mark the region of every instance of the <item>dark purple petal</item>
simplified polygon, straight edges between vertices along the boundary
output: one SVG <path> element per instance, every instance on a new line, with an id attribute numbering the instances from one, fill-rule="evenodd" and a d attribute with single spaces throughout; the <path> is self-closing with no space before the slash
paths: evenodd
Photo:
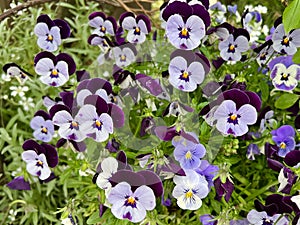
<path id="1" fill-rule="evenodd" d="M 255 107 L 258 112 L 260 111 L 262 103 L 260 97 L 254 92 L 249 91 L 245 91 L 245 92 L 248 96 L 250 100 L 249 104 L 250 104 Z"/>
<path id="2" fill-rule="evenodd" d="M 35 56 L 34 61 L 35 66 L 36 64 L 40 59 L 44 58 L 48 58 L 52 60 L 54 62 L 56 62 L 56 58 L 55 55 L 50 52 L 44 51 L 39 53 Z"/>
<path id="3" fill-rule="evenodd" d="M 238 29 L 234 29 L 233 36 L 234 36 L 234 40 L 235 40 L 240 36 L 242 35 L 243 36 L 247 38 L 249 42 L 250 38 L 250 36 L 248 31 L 246 29 L 240 28 L 236 28 Z"/>
<path id="4" fill-rule="evenodd" d="M 285 159 L 284 157 L 284 162 L 289 166 L 293 167 L 297 165 L 298 165 L 298 164 L 300 161 L 300 151 L 298 150 L 293 150 L 286 154 Z"/>
<path id="5" fill-rule="evenodd" d="M 69 25 L 66 21 L 59 19 L 55 19 L 57 20 L 53 20 L 53 21 L 57 27 L 58 26 L 60 29 L 60 34 L 62 39 L 65 39 L 69 37 L 71 33 L 71 30 Z"/>
<path id="6" fill-rule="evenodd" d="M 280 171 L 284 166 L 283 164 L 275 160 L 269 158 L 267 159 L 268 167 L 275 171 L 280 172 Z"/>
<path id="7" fill-rule="evenodd" d="M 65 110 L 71 114 L 71 110 L 70 108 L 66 106 L 61 104 L 56 104 L 58 105 L 55 105 L 52 107 L 51 108 L 49 111 L 50 116 L 52 119 L 56 112 L 57 113 L 59 111 L 61 111 Z"/>
<path id="8" fill-rule="evenodd" d="M 99 217 L 101 218 L 105 212 L 108 208 L 103 204 L 101 203 L 99 206 Z"/>
<path id="9" fill-rule="evenodd" d="M 126 169 L 127 165 L 127 157 L 124 151 L 120 151 L 117 155 L 116 159 L 118 162 L 118 170 Z"/>
<path id="10" fill-rule="evenodd" d="M 111 83 L 104 79 L 98 78 L 92 78 L 94 79 L 90 79 L 86 86 L 86 89 L 90 90 L 93 94 L 94 93 L 98 90 L 100 89 L 104 89 L 107 93 L 107 95 L 111 94 L 112 92 L 112 87 Z"/>
<path id="11" fill-rule="evenodd" d="M 49 144 L 41 144 L 42 147 L 46 149 L 46 151 L 45 155 L 47 160 L 48 166 L 52 168 L 58 165 L 58 155 L 57 151 L 54 146 L 53 146 Z"/>
<path id="12" fill-rule="evenodd" d="M 67 140 L 63 138 L 62 138 L 58 140 L 55 146 L 57 148 L 59 148 L 63 146 L 67 143 Z"/>
<path id="13" fill-rule="evenodd" d="M 114 126 L 115 128 L 119 128 L 124 126 L 125 120 L 125 116 L 123 110 L 118 106 L 116 104 L 110 103 L 109 105 L 108 103 L 109 111 L 108 109 L 108 114 L 112 117 Z"/>
<path id="14" fill-rule="evenodd" d="M 109 152 L 113 153 L 119 151 L 120 146 L 120 142 L 119 144 L 115 139 L 116 138 L 112 138 L 112 140 L 109 140 L 106 145 L 105 148 L 108 149 Z"/>
<path id="15" fill-rule="evenodd" d="M 112 175 L 113 176 L 109 179 L 113 187 L 117 185 L 118 183 L 122 182 L 126 182 L 130 185 L 133 192 L 139 187 L 143 185 L 145 185 L 145 180 L 143 176 L 134 172 L 127 170 L 120 170 L 118 171 Z"/>
<path id="16" fill-rule="evenodd" d="M 148 32 L 149 34 L 151 31 L 151 23 L 150 19 L 145 15 L 141 14 L 137 16 L 136 19 L 137 24 L 139 20 L 141 20 L 145 22 Z"/>
<path id="17" fill-rule="evenodd" d="M 70 75 L 74 73 L 75 73 L 76 70 L 76 66 L 75 62 L 71 56 L 65 53 L 59 53 L 61 54 L 57 55 L 56 59 L 57 61 L 55 62 L 61 61 L 65 61 L 68 65 L 68 69 L 69 75 Z"/>
<path id="18" fill-rule="evenodd" d="M 176 131 L 176 127 L 175 126 L 171 127 L 161 126 L 159 126 L 155 128 L 154 131 L 157 137 L 164 141 L 170 141 L 174 138 L 173 137 L 180 135 L 180 132 Z"/>
<path id="19" fill-rule="evenodd" d="M 84 80 L 79 83 L 76 90 L 77 90 L 77 92 L 78 94 L 81 90 L 86 89 L 87 89 L 87 86 L 90 81 L 90 79 L 86 79 L 88 80 Z"/>
<path id="20" fill-rule="evenodd" d="M 31 190 L 30 185 L 30 183 L 26 181 L 25 181 L 23 176 L 18 176 L 20 177 L 17 177 L 8 183 L 7 186 L 8 187 L 13 190 Z"/>
<path id="21" fill-rule="evenodd" d="M 74 93 L 71 91 L 67 92 L 60 92 L 60 97 L 61 97 L 64 104 L 70 109 L 74 108 L 73 107 L 74 99 Z"/>
<path id="22" fill-rule="evenodd" d="M 160 95 L 163 91 L 163 90 L 158 80 L 156 80 L 151 77 L 144 74 L 137 74 L 135 77 L 137 81 L 141 84 L 141 86 L 147 89 L 152 95 L 156 96 Z"/>
<path id="23" fill-rule="evenodd" d="M 223 58 L 219 57 L 217 59 L 213 60 L 212 59 L 212 63 L 215 68 L 215 69 L 219 69 L 223 64 L 225 61 Z"/>
<path id="24" fill-rule="evenodd" d="M 102 12 L 94 12 L 90 14 L 88 18 L 90 20 L 91 20 L 96 17 L 100 17 L 103 18 L 104 21 L 106 19 L 106 15 Z"/>
<path id="25" fill-rule="evenodd" d="M 40 116 L 44 118 L 46 120 L 51 120 L 51 118 L 49 114 L 43 110 L 39 110 L 34 114 L 34 118 L 36 116 Z"/>
<path id="26" fill-rule="evenodd" d="M 84 101 L 84 104 L 90 104 L 95 106 L 96 108 L 97 114 L 100 115 L 103 113 L 108 113 L 109 108 L 107 103 L 104 99 L 97 95 L 90 95 L 86 97 Z"/>
<path id="27" fill-rule="evenodd" d="M 199 4 L 195 4 L 190 7 L 192 7 L 193 13 L 191 14 L 199 16 L 203 21 L 205 25 L 206 29 L 210 26 L 211 21 L 210 19 L 210 15 L 206 8 L 203 6 Z"/>
<path id="28" fill-rule="evenodd" d="M 215 199 L 219 201 L 224 197 L 226 202 L 228 202 L 234 189 L 234 186 L 227 177 L 225 183 L 222 183 L 220 177 L 218 177 L 215 181 L 214 179 L 214 184 L 216 191 L 216 195 Z"/>
<path id="29" fill-rule="evenodd" d="M 153 172 L 148 170 L 146 170 L 137 172 L 139 174 L 143 176 L 145 180 L 145 185 L 146 185 L 152 189 L 156 197 L 160 197 L 163 193 L 163 187 L 161 179 Z"/>
<path id="30" fill-rule="evenodd" d="M 39 144 L 35 141 L 30 139 L 28 140 L 27 140 L 23 143 L 22 147 L 25 151 L 28 150 L 32 150 L 36 151 L 36 152 L 38 155 L 44 153 L 42 154 L 46 154 L 46 152 L 45 148 L 44 148 Z"/>
<path id="31" fill-rule="evenodd" d="M 37 18 L 37 23 L 46 23 L 48 25 L 49 29 L 54 26 L 55 26 L 55 23 L 51 20 L 49 16 L 45 14 L 41 15 Z"/>
<path id="32" fill-rule="evenodd" d="M 131 17 L 135 18 L 135 15 L 131 12 L 126 12 L 122 14 L 121 14 L 119 18 L 119 23 L 122 28 L 123 26 L 122 27 L 123 20 L 127 17 Z"/>
<path id="33" fill-rule="evenodd" d="M 242 105 L 247 104 L 251 103 L 250 102 L 250 100 L 247 94 L 244 92 L 238 89 L 232 89 L 224 92 L 220 95 L 219 96 L 217 100 L 219 103 L 220 105 L 223 100 L 231 100 L 235 102 L 236 103 L 237 111 Z"/>
<path id="34" fill-rule="evenodd" d="M 75 149 L 76 150 L 80 152 L 84 152 L 87 148 L 85 143 L 84 141 L 78 142 L 72 141 L 74 140 L 69 140 L 69 141 L 73 146 Z"/>
<path id="35" fill-rule="evenodd" d="M 153 133 L 150 131 L 153 131 L 155 124 L 154 119 L 153 121 L 153 117 L 146 117 L 142 119 L 140 132 L 140 136 L 142 137 L 149 133 Z"/>
<path id="36" fill-rule="evenodd" d="M 79 70 L 81 71 L 76 71 L 76 74 L 77 82 L 82 82 L 80 81 L 86 80 L 90 78 L 90 74 L 85 70 Z"/>
<path id="37" fill-rule="evenodd" d="M 176 2 L 173 2 L 168 5 L 167 5 L 162 14 L 162 18 L 166 21 L 169 20 L 167 19 L 173 15 L 178 14 L 183 17 L 183 21 L 185 21 L 191 16 L 193 12 L 193 8 L 188 4 L 184 2 L 174 1 Z"/>

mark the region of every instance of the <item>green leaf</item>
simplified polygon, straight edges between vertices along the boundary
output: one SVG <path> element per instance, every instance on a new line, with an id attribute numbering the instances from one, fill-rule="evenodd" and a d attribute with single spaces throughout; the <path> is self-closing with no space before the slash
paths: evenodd
<path id="1" fill-rule="evenodd" d="M 94 224 L 102 221 L 101 220 L 101 219 L 99 215 L 99 211 L 98 211 L 96 212 L 95 212 L 91 215 L 87 221 L 87 224 Z"/>
<path id="2" fill-rule="evenodd" d="M 275 107 L 279 109 L 286 109 L 290 107 L 294 104 L 296 103 L 296 102 L 299 98 L 299 96 L 295 94 L 291 93 L 285 93 L 283 94 L 277 99 L 275 103 Z"/>
<path id="3" fill-rule="evenodd" d="M 269 87 L 267 83 L 268 82 L 260 82 L 260 88 L 262 95 L 262 99 L 265 103 L 268 99 L 269 97 Z"/>
<path id="4" fill-rule="evenodd" d="M 287 33 L 294 29 L 300 28 L 300 19 L 299 15 L 300 9 L 300 0 L 294 0 L 287 6 L 283 13 L 283 23 L 286 34 Z"/>
<path id="5" fill-rule="evenodd" d="M 297 64 L 300 64 L 300 50 L 298 49 L 296 53 L 294 55 L 292 61 Z"/>

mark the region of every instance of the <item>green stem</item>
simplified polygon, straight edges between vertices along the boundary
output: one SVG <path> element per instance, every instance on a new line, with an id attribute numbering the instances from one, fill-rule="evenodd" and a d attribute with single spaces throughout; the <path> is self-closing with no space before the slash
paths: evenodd
<path id="1" fill-rule="evenodd" d="M 278 181 L 272 181 L 274 182 L 270 183 L 261 189 L 257 191 L 250 196 L 245 199 L 246 202 L 248 202 L 260 195 L 265 192 L 270 188 L 273 186 L 278 184 Z"/>

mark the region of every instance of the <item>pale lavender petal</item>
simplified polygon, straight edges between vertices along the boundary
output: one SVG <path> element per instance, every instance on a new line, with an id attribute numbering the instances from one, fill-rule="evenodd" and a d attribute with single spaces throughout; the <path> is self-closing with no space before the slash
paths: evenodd
<path id="1" fill-rule="evenodd" d="M 187 62 L 183 57 L 179 56 L 172 59 L 169 64 L 169 71 L 170 77 L 178 79 L 182 72 L 180 71 L 184 70 L 184 72 L 187 68 Z"/>
<path id="2" fill-rule="evenodd" d="M 111 21 L 107 20 L 105 20 L 103 25 L 106 29 L 106 32 L 110 34 L 110 35 L 114 35 L 115 34 L 113 25 Z"/>
<path id="3" fill-rule="evenodd" d="M 136 35 L 134 30 L 130 30 L 127 35 L 127 40 L 131 43 L 143 43 L 146 39 L 146 35 L 142 32 L 141 31 L 139 35 Z"/>
<path id="4" fill-rule="evenodd" d="M 300 47 L 300 37 L 299 39 L 300 35 L 300 29 L 295 29 L 290 35 L 291 40 L 292 38 L 292 42 L 296 47 Z"/>
<path id="5" fill-rule="evenodd" d="M 139 20 L 137 24 L 140 29 L 144 34 L 148 34 L 148 30 L 146 24 L 143 20 Z"/>
<path id="6" fill-rule="evenodd" d="M 52 120 L 55 125 L 60 125 L 68 123 L 71 121 L 73 121 L 73 119 L 69 112 L 68 112 L 64 110 L 62 111 L 60 111 L 56 113 L 55 114 Z"/>
<path id="7" fill-rule="evenodd" d="M 82 106 L 84 105 L 84 101 L 87 96 L 92 95 L 92 94 L 88 89 L 84 89 L 82 90 L 81 90 L 78 92 L 76 97 L 77 105 L 81 107 Z"/>
<path id="8" fill-rule="evenodd" d="M 106 113 L 102 113 L 104 114 L 101 114 L 99 118 L 101 122 L 102 120 L 103 122 L 103 126 L 107 132 L 111 134 L 112 132 L 113 134 L 113 121 L 111 117 L 111 116 Z"/>
<path id="9" fill-rule="evenodd" d="M 126 182 L 122 182 L 118 184 L 113 188 L 112 189 L 110 193 L 107 197 L 108 202 L 114 205 L 119 202 L 123 202 L 121 203 L 124 204 L 125 196 L 132 196 L 131 186 L 127 183 Z"/>
<path id="10" fill-rule="evenodd" d="M 125 18 L 124 19 L 121 25 L 124 29 L 129 30 L 134 29 L 135 26 L 136 28 L 137 24 L 135 18 L 134 18 L 130 16 L 129 16 Z"/>
<path id="11" fill-rule="evenodd" d="M 41 127 L 41 124 L 42 126 L 45 122 L 45 119 L 43 117 L 39 116 L 35 116 L 30 122 L 30 127 L 35 130 L 38 129 L 42 128 Z"/>
<path id="12" fill-rule="evenodd" d="M 79 110 L 77 114 L 75 119 L 78 120 L 79 123 L 82 123 L 86 121 L 94 121 L 98 116 L 96 111 L 96 107 L 94 105 L 86 104 L 88 105 L 83 105 Z"/>
<path id="13" fill-rule="evenodd" d="M 96 28 L 100 28 L 100 26 L 102 26 L 104 21 L 102 17 L 98 16 L 99 17 L 95 17 L 89 21 L 89 25 L 92 27 Z"/>
<path id="14" fill-rule="evenodd" d="M 237 112 L 237 114 L 241 116 L 239 119 L 239 122 L 243 123 L 250 124 L 250 125 L 255 123 L 257 119 L 257 114 L 256 110 L 253 106 L 249 104 L 246 104 L 241 107 L 240 108 Z"/>
<path id="15" fill-rule="evenodd" d="M 22 154 L 22 159 L 27 163 L 32 162 L 30 161 L 35 161 L 35 158 L 38 157 L 38 156 L 36 152 L 32 150 L 27 150 L 28 151 L 24 151 Z"/>
<path id="16" fill-rule="evenodd" d="M 284 29 L 283 24 L 281 24 L 277 26 L 272 36 L 272 40 L 273 42 L 277 40 L 280 40 L 281 41 L 285 35 L 285 33 Z M 275 47 L 274 49 L 276 50 Z"/>
<path id="17" fill-rule="evenodd" d="M 156 205 L 155 196 L 153 191 L 150 187 L 143 185 L 136 189 L 134 193 L 134 197 L 137 197 L 139 200 L 139 204 L 140 202 L 141 206 L 147 210 L 152 210 L 154 209 Z"/>
<path id="18" fill-rule="evenodd" d="M 198 62 L 192 62 L 189 66 L 187 70 L 187 71 L 191 73 L 190 78 L 191 79 L 195 82 L 195 83 L 200 84 L 203 82 L 204 78 L 204 76 L 205 72 L 202 64 Z"/>
<path id="19" fill-rule="evenodd" d="M 46 76 L 50 75 L 52 70 L 54 69 L 54 65 L 52 60 L 48 58 L 43 58 L 41 59 L 37 62 L 37 63 L 35 67 L 35 72 L 40 75 Z"/>
<path id="20" fill-rule="evenodd" d="M 223 101 L 221 105 L 217 108 L 214 114 L 214 118 L 217 119 L 221 119 L 226 118 L 227 120 L 227 118 L 230 112 L 231 113 L 235 113 L 236 111 L 236 106 L 235 102 L 234 102 L 231 100 L 226 100 L 224 101 Z"/>
<path id="21" fill-rule="evenodd" d="M 59 73 L 59 75 L 61 74 L 67 78 L 69 77 L 68 66 L 67 62 L 63 61 L 59 61 L 55 67 Z"/>
<path id="22" fill-rule="evenodd" d="M 241 51 L 239 52 L 244 52 L 248 50 L 249 48 L 249 44 L 248 39 L 244 36 L 238 36 L 235 41 L 235 42 L 237 45 L 236 50 Z"/>
<path id="23" fill-rule="evenodd" d="M 49 29 L 47 24 L 45 23 L 37 23 L 34 29 L 34 33 L 38 36 L 44 36 L 44 39 L 49 32 Z"/>
<path id="24" fill-rule="evenodd" d="M 53 41 L 51 42 L 56 42 L 56 45 L 60 45 L 61 43 L 61 41 L 60 28 L 56 26 L 53 27 L 52 26 L 49 32 L 49 34 L 53 36 Z"/>

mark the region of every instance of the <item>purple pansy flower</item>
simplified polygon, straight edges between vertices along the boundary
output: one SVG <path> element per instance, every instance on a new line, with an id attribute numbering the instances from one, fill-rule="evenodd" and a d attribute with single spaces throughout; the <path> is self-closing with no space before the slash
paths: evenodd
<path id="1" fill-rule="evenodd" d="M 61 39 L 64 39 L 70 36 L 70 28 L 68 24 L 63 20 L 58 19 L 52 21 L 49 17 L 48 15 L 42 15 L 37 18 L 37 24 L 34 29 L 34 32 L 38 39 L 37 43 L 39 47 L 43 49 L 51 52 L 56 51 L 58 47 L 61 43 Z"/>
<path id="2" fill-rule="evenodd" d="M 30 185 L 30 183 L 26 181 L 25 181 L 23 176 L 18 176 L 20 177 L 17 177 L 8 183 L 7 186 L 8 187 L 13 190 L 31 190 Z"/>
<path id="3" fill-rule="evenodd" d="M 201 160 L 201 163 L 199 168 L 195 169 L 196 172 L 201 175 L 205 177 L 208 183 L 208 187 L 211 188 L 213 185 L 213 180 L 219 170 L 219 167 L 214 165 L 212 165 L 206 160 Z"/>
<path id="4" fill-rule="evenodd" d="M 107 199 L 112 205 L 111 211 L 113 215 L 119 219 L 127 219 L 130 221 L 135 223 L 140 222 L 146 217 L 146 211 L 154 209 L 156 205 L 155 196 L 151 188 L 145 185 L 140 186 L 133 192 L 129 183 L 122 182 L 113 187 Z"/>
<path id="5" fill-rule="evenodd" d="M 54 126 L 52 121 L 47 113 L 41 113 L 44 111 L 38 111 L 30 122 L 30 127 L 35 130 L 34 131 L 33 136 L 38 140 L 40 140 L 44 142 L 47 142 L 51 141 L 52 137 L 54 134 Z"/>
<path id="6" fill-rule="evenodd" d="M 86 136 L 81 126 L 80 119 L 78 115 L 73 119 L 73 118 L 70 113 L 66 110 L 62 110 L 57 112 L 56 112 L 52 119 L 54 124 L 55 125 L 59 126 L 58 133 L 62 138 L 72 140 L 74 141 L 79 142 L 83 141 L 86 137 Z"/>
<path id="7" fill-rule="evenodd" d="M 41 52 L 35 56 L 34 62 L 35 64 L 35 72 L 40 75 L 41 75 L 40 80 L 45 84 L 52 86 L 61 86 L 65 84 L 68 80 L 70 75 L 74 73 L 76 69 L 76 65 L 73 59 L 70 55 L 63 53 L 61 53 L 56 56 L 49 52 Z"/>
<path id="8" fill-rule="evenodd" d="M 112 17 L 111 16 L 107 17 L 106 16 L 103 12 L 94 12 L 89 15 L 89 25 L 95 29 L 93 32 L 93 34 L 100 35 L 98 36 L 102 37 L 108 34 L 113 36 L 114 35 L 115 35 L 117 29 L 117 25 L 116 20 Z"/>
<path id="9" fill-rule="evenodd" d="M 184 209 L 195 210 L 199 209 L 202 205 L 202 201 L 201 199 L 205 198 L 208 194 L 209 193 L 208 184 L 204 176 L 199 175 L 199 174 L 192 170 L 185 170 L 186 176 L 176 176 L 172 179 L 176 185 L 174 188 L 172 193 L 173 197 L 177 199 L 177 204 L 180 208 Z"/>
<path id="10" fill-rule="evenodd" d="M 225 182 L 224 184 L 219 176 L 218 178 L 213 181 L 215 189 L 216 189 L 216 194 L 215 199 L 219 201 L 221 201 L 222 197 L 224 197 L 225 201 L 228 202 L 231 196 L 234 189 L 234 185 L 230 179 L 228 178 L 227 177 Z"/>
<path id="11" fill-rule="evenodd" d="M 249 104 L 245 104 L 241 106 L 241 107 L 237 109 L 236 104 L 234 101 L 230 100 L 226 100 L 222 102 L 222 103 L 216 110 L 214 113 L 213 117 L 217 120 L 217 122 L 216 126 L 219 131 L 226 135 L 231 134 L 235 136 L 241 136 L 247 133 L 248 131 L 248 126 L 246 125 L 251 125 L 255 123 L 257 119 L 257 114 L 256 110 L 253 106 Z"/>
<path id="12" fill-rule="evenodd" d="M 283 216 L 279 214 L 276 214 L 272 216 L 269 216 L 265 211 L 259 212 L 253 209 L 248 213 L 247 218 L 247 219 L 251 224 L 256 225 L 262 225 L 266 224 L 270 225 L 274 225 L 276 221 L 276 225 L 288 225 L 289 223 L 289 222 L 286 217 Z"/>
<path id="13" fill-rule="evenodd" d="M 251 160 L 255 160 L 255 155 L 260 155 L 260 151 L 257 145 L 253 143 L 251 143 L 247 148 L 247 150 L 246 157 Z"/>
<path id="14" fill-rule="evenodd" d="M 201 220 L 199 221 L 203 224 L 201 225 L 217 225 L 218 221 L 216 219 L 215 220 L 213 216 L 208 214 L 203 214 L 205 215 L 201 215 L 199 219 Z"/>
<path id="15" fill-rule="evenodd" d="M 114 59 L 118 67 L 125 67 L 131 64 L 136 61 L 136 56 L 137 52 L 135 46 L 134 46 L 131 44 L 125 44 L 125 45 L 113 47 L 112 50 L 112 56 Z"/>
<path id="16" fill-rule="evenodd" d="M 284 125 L 282 126 L 276 130 L 271 131 L 272 137 L 272 139 L 276 144 L 279 148 L 279 150 L 277 154 L 282 157 L 285 157 L 287 153 L 288 153 L 293 150 L 294 150 L 296 142 L 295 144 L 295 140 L 294 138 L 295 134 L 295 131 L 293 127 L 289 125 Z"/>
<path id="17" fill-rule="evenodd" d="M 220 50 L 220 54 L 223 59 L 227 61 L 238 61 L 240 60 L 242 56 L 241 54 L 249 49 L 248 36 L 248 31 L 245 36 L 242 32 L 240 35 L 238 31 L 235 31 L 234 34 L 230 34 L 228 38 L 225 40 L 220 42 L 218 46 L 219 50 Z M 239 29 L 237 30 L 241 30 L 243 29 Z"/>
<path id="18" fill-rule="evenodd" d="M 167 21 L 166 26 L 166 34 L 168 38 L 172 45 L 179 49 L 188 50 L 194 49 L 200 45 L 201 41 L 204 37 L 206 32 L 206 28 L 210 25 L 210 17 L 208 12 L 205 7 L 199 4 L 189 5 L 188 3 L 176 1 L 169 4 L 164 10 L 162 16 L 165 21 Z"/>
<path id="19" fill-rule="evenodd" d="M 174 87 L 178 89 L 186 92 L 190 92 L 194 91 L 197 87 L 197 85 L 202 83 L 204 79 L 206 74 L 208 73 L 210 68 L 209 63 L 205 56 L 191 52 L 191 51 L 186 52 L 180 51 L 176 51 L 170 56 L 172 57 L 168 68 L 169 72 L 169 81 Z"/>
<path id="20" fill-rule="evenodd" d="M 132 13 L 130 12 L 126 12 L 121 15 L 119 20 L 120 26 L 126 30 L 128 30 L 127 39 L 130 43 L 142 43 L 146 40 L 146 36 L 151 30 L 151 23 L 150 19 L 146 16 L 141 14 L 135 17 L 136 16 Z"/>
<path id="21" fill-rule="evenodd" d="M 34 176 L 38 176 L 41 180 L 45 180 L 46 179 L 51 175 L 51 171 L 47 163 L 46 157 L 43 153 L 38 155 L 34 150 L 28 150 L 22 153 L 22 159 L 27 163 L 27 167 L 26 168 L 29 173 Z"/>
<path id="22" fill-rule="evenodd" d="M 97 108 L 93 105 L 87 104 L 80 108 L 77 115 L 79 120 L 81 124 L 81 128 L 85 134 L 89 137 L 92 137 L 95 141 L 99 142 L 103 142 L 107 140 L 109 138 L 109 134 L 113 134 L 113 121 L 110 115 L 106 113 L 101 113 L 99 116 L 96 109 Z"/>
<path id="23" fill-rule="evenodd" d="M 177 142 L 175 145 L 174 155 L 175 159 L 176 160 L 180 162 L 180 166 L 184 169 L 195 169 L 199 167 L 201 163 L 201 158 L 205 156 L 206 150 L 205 148 L 202 144 L 193 142 L 188 140 L 181 136 L 178 136 L 173 138 L 172 143 Z M 198 141 L 198 137 L 193 133 L 188 133 L 191 135 Z"/>
<path id="24" fill-rule="evenodd" d="M 289 55 L 293 55 L 296 53 L 297 49 L 297 47 L 300 47 L 300 40 L 299 35 L 300 37 L 300 29 L 294 29 L 292 30 L 288 33 L 285 32 L 283 24 L 279 24 L 276 28 L 272 36 L 273 46 L 274 50 L 280 53 L 286 54 Z"/>

